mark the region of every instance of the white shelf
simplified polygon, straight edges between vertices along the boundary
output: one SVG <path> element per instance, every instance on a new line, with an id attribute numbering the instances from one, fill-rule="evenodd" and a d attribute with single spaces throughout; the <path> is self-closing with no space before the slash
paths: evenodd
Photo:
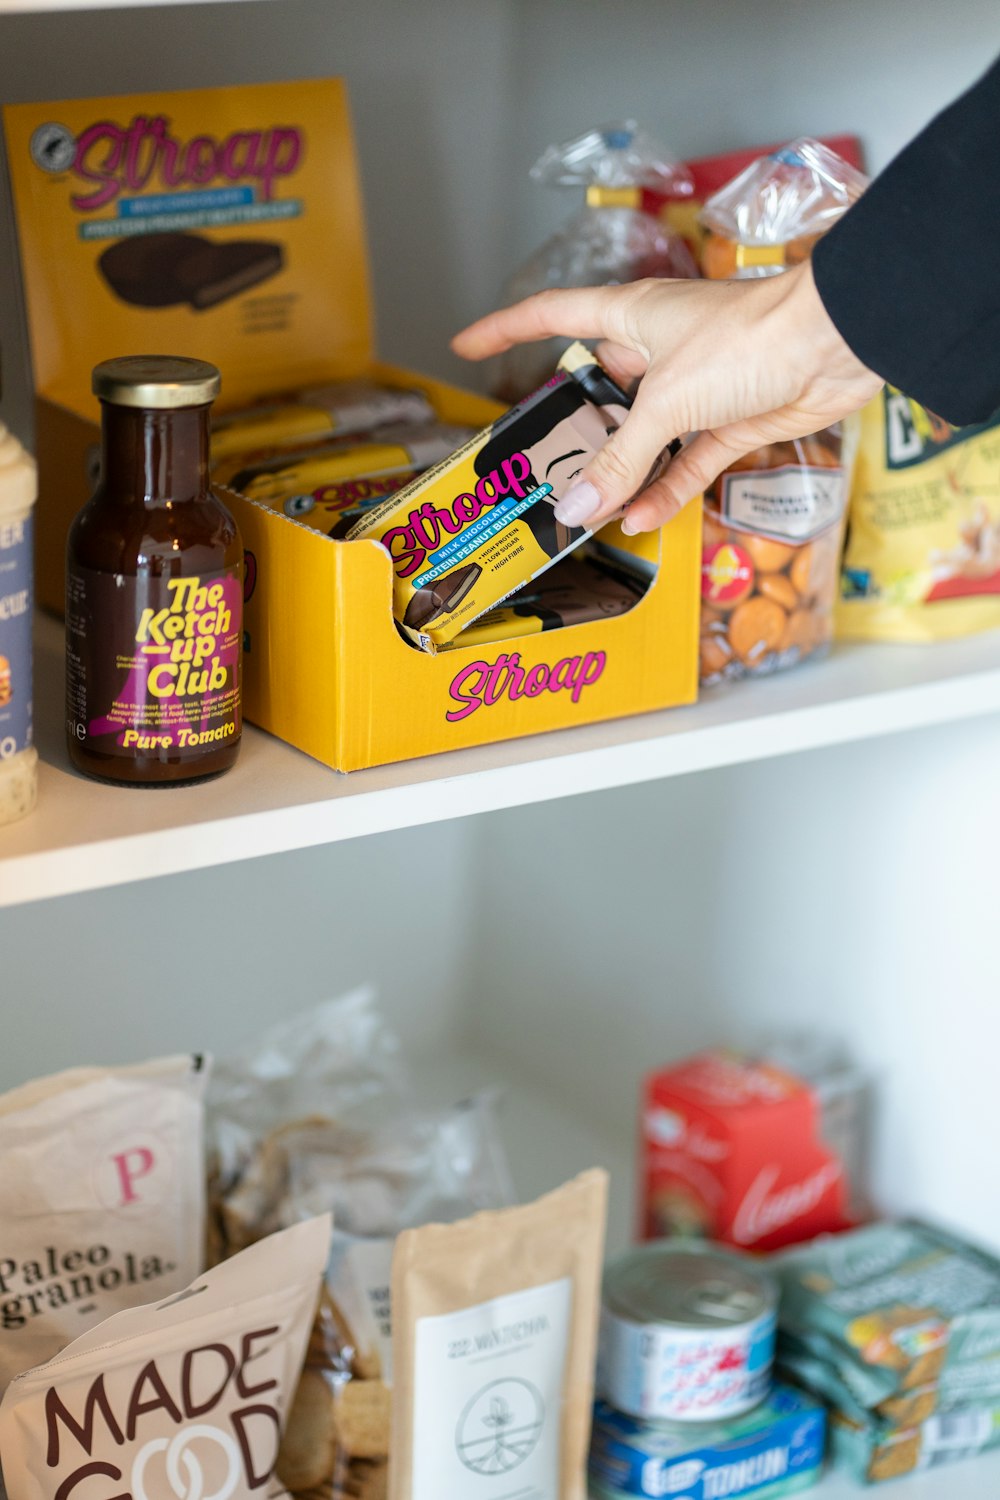
<path id="1" fill-rule="evenodd" d="M 0 17 L 6 14 L 26 14 L 31 13 L 87 10 L 161 5 L 198 3 L 198 0 L 0 0 Z"/>
<path id="2" fill-rule="evenodd" d="M 420 1080 L 429 1100 L 459 1099 L 466 1092 L 498 1081 L 502 1097 L 501 1128 L 520 1199 L 532 1198 L 592 1165 L 605 1165 L 611 1173 L 608 1249 L 612 1255 L 629 1244 L 633 1219 L 632 1180 L 634 1141 L 603 1138 L 584 1115 L 566 1109 L 521 1077 L 499 1076 L 496 1063 L 478 1054 L 454 1054 L 420 1070 Z M 973 1459 L 945 1465 L 886 1484 L 860 1486 L 845 1474 L 831 1471 L 808 1494 L 818 1500 L 860 1500 L 863 1495 L 894 1500 L 997 1500 L 1000 1495 L 1000 1454 L 1000 1449 Z"/>
<path id="3" fill-rule="evenodd" d="M 341 776 L 260 731 L 248 730 L 238 767 L 214 782 L 183 789 L 127 790 L 92 782 L 70 771 L 62 742 L 62 629 L 55 621 L 40 620 L 36 646 L 36 730 L 42 759 L 38 808 L 29 818 L 0 831 L 0 906 L 8 906 L 423 824 L 771 757 L 1000 711 L 1000 633 L 924 647 L 841 646 L 827 661 L 769 679 L 712 691 L 696 706 L 511 741 Z"/>
<path id="4" fill-rule="evenodd" d="M 840 1473 L 829 1473 L 815 1489 L 805 1492 L 818 1500 L 859 1500 L 863 1495 L 874 1498 L 884 1496 L 886 1500 L 996 1500 L 1000 1493 L 1000 1451 L 994 1451 L 971 1460 L 945 1465 L 887 1483 L 870 1486 L 860 1486 Z"/>

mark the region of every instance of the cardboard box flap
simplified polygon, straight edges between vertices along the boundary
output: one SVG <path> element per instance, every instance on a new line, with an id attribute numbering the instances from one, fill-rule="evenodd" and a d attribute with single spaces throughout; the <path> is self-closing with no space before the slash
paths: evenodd
<path id="1" fill-rule="evenodd" d="M 82 415 L 93 415 L 90 369 L 101 360 L 120 354 L 169 352 L 209 359 L 223 370 L 223 405 L 245 401 L 265 391 L 354 375 L 368 367 L 374 351 L 360 184 L 344 84 L 341 80 L 315 80 L 5 107 L 4 124 L 21 253 L 36 391 Z"/>

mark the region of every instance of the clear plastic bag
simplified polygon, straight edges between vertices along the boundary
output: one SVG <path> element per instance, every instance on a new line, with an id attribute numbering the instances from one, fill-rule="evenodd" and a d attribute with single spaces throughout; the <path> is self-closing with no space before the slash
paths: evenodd
<path id="1" fill-rule="evenodd" d="M 705 496 L 700 667 L 702 683 L 775 672 L 826 652 L 831 644 L 849 479 L 856 448 L 857 424 L 848 422 L 799 439 L 774 443 L 743 456 L 710 485 Z M 742 279 L 773 275 L 806 258 L 817 238 L 834 224 L 865 189 L 866 176 L 819 142 L 801 139 L 750 164 L 706 202 L 701 218 L 711 232 L 702 251 L 706 277 Z"/>
<path id="2" fill-rule="evenodd" d="M 547 147 L 530 171 L 532 180 L 547 187 L 584 187 L 586 203 L 514 273 L 503 291 L 508 304 L 550 287 L 581 287 L 627 282 L 646 277 L 697 277 L 697 266 L 684 240 L 643 208 L 644 192 L 656 193 L 659 200 L 690 197 L 694 191 L 691 175 L 630 119 L 591 130 L 567 142 Z M 540 385 L 547 377 L 569 340 L 553 340 L 516 348 L 503 355 L 495 391 L 499 398 L 512 404 Z"/>
<path id="3" fill-rule="evenodd" d="M 508 1205 L 514 1196 L 495 1121 L 495 1095 L 488 1090 L 453 1106 L 425 1107 L 416 1101 L 400 1056 L 399 1043 L 378 1012 L 373 993 L 365 988 L 272 1029 L 242 1054 L 219 1065 L 210 1101 L 210 1127 L 214 1145 L 210 1184 L 213 1259 L 225 1258 L 281 1228 L 333 1211 L 334 1225 L 331 1254 L 300 1383 L 282 1444 L 277 1474 L 293 1496 L 321 1492 L 325 1500 L 383 1500 L 388 1456 L 391 1361 L 390 1271 L 395 1238 L 402 1230 Z"/>
<path id="4" fill-rule="evenodd" d="M 750 278 L 774 275 L 806 258 L 817 239 L 827 232 L 867 187 L 868 178 L 821 142 L 805 137 L 754 161 L 707 201 L 700 217 L 709 234 L 702 251 L 702 271 L 709 279 Z"/>

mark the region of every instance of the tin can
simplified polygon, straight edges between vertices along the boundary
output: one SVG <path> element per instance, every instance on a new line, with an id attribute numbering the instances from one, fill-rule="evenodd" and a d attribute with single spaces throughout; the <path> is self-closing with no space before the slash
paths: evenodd
<path id="1" fill-rule="evenodd" d="M 774 1353 L 778 1291 L 775 1283 L 748 1258 L 713 1246 L 661 1241 L 632 1250 L 608 1264 L 604 1279 L 598 1378 L 599 1394 L 616 1409 L 638 1419 L 701 1422 L 736 1416 L 753 1408 L 769 1394 Z"/>

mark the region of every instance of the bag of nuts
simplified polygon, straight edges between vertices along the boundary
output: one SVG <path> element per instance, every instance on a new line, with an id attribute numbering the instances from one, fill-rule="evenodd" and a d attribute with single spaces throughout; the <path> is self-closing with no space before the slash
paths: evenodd
<path id="1" fill-rule="evenodd" d="M 704 684 L 780 670 L 827 649 L 833 634 L 833 618 L 855 428 L 837 425 L 810 436 L 773 443 L 744 456 L 721 474 L 706 492 L 702 588 L 701 679 Z M 727 246 L 731 254 L 706 258 L 705 275 L 740 279 L 777 274 L 798 261 L 864 190 L 865 177 L 817 141 L 802 140 L 754 163 L 706 203 L 702 217 L 713 241 Z"/>

